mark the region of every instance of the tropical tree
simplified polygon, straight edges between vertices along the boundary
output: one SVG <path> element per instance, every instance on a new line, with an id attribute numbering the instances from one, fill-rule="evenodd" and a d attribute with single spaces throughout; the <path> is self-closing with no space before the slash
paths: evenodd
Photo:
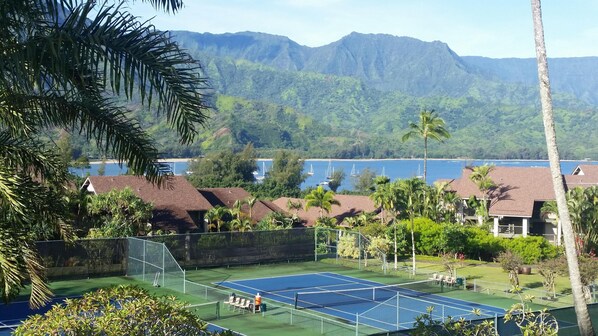
<path id="1" fill-rule="evenodd" d="M 227 207 L 217 206 L 210 209 L 206 212 L 205 219 L 207 220 L 209 229 L 214 230 L 214 229 L 218 232 L 226 228 L 228 222 L 232 217 L 231 211 Z"/>
<path id="2" fill-rule="evenodd" d="M 417 207 L 417 203 L 420 198 L 423 189 L 425 185 L 424 181 L 418 178 L 410 178 L 412 179 L 399 180 L 397 189 L 398 189 L 400 200 L 399 209 L 407 214 L 410 221 L 410 225 L 412 249 L 412 274 L 416 275 L 415 242 L 415 233 L 414 235 L 415 228 L 414 219 Z"/>
<path id="3" fill-rule="evenodd" d="M 353 188 L 357 193 L 366 195 L 371 193 L 375 188 L 375 184 L 374 179 L 375 181 L 376 176 L 375 172 L 370 169 L 366 168 L 361 171 L 359 175 L 351 177 Z"/>
<path id="4" fill-rule="evenodd" d="M 551 174 L 558 210 L 563 232 L 565 249 L 576 313 L 579 329 L 582 336 L 595 335 L 592 323 L 584 296 L 576 250 L 574 233 L 566 201 L 565 190 L 560 164 L 560 157 L 557 144 L 550 88 L 550 83 L 542 19 L 541 0 L 531 0 L 532 13 L 536 51 L 541 102 L 544 127 Z"/>
<path id="5" fill-rule="evenodd" d="M 388 214 L 394 214 L 397 204 L 396 183 L 391 183 L 387 177 L 379 177 L 375 179 L 376 187 L 375 191 L 370 195 L 370 199 L 372 199 L 377 207 L 381 207 L 384 211 L 382 222 L 384 225 L 388 225 Z M 394 269 L 398 269 L 398 259 L 396 226 L 394 226 L 393 242 L 394 248 Z"/>
<path id="6" fill-rule="evenodd" d="M 92 226 L 88 234 L 89 238 L 120 237 L 136 236 L 138 235 L 147 234 L 151 229 L 149 222 L 152 216 L 153 204 L 145 202 L 134 193 L 131 188 L 127 188 L 121 189 L 114 189 L 106 193 L 94 196 L 87 205 L 87 209 Z"/>
<path id="7" fill-rule="evenodd" d="M 256 203 L 258 200 L 258 198 L 256 197 L 249 197 L 245 199 L 244 202 L 249 208 L 249 219 L 252 220 L 253 220 L 253 208 Z"/>
<path id="8" fill-rule="evenodd" d="M 66 335 L 186 335 L 207 335 L 206 323 L 202 321 L 182 302 L 174 297 L 157 297 L 150 294 L 146 290 L 130 286 L 119 286 L 87 293 L 82 298 L 70 299 L 66 300 L 64 305 L 55 305 L 45 315 L 33 315 L 17 328 L 14 335 L 49 335 L 53 334 Z"/>
<path id="9" fill-rule="evenodd" d="M 336 170 L 332 172 L 331 177 L 329 181 L 328 186 L 332 191 L 336 193 L 341 184 L 345 177 L 345 173 L 341 168 L 340 170 Z"/>
<path id="10" fill-rule="evenodd" d="M 424 161 L 423 178 L 424 182 L 427 182 L 427 161 L 428 139 L 430 139 L 442 142 L 446 139 L 450 138 L 450 134 L 446 129 L 444 120 L 435 114 L 434 110 L 429 111 L 425 110 L 420 113 L 418 124 L 411 122 L 409 126 L 410 131 L 403 135 L 402 140 L 404 142 L 414 137 L 418 137 L 424 139 Z"/>
<path id="11" fill-rule="evenodd" d="M 305 206 L 306 211 L 313 207 L 319 208 L 319 216 L 320 218 L 324 217 L 324 212 L 329 213 L 331 209 L 332 205 L 340 205 L 340 202 L 334 198 L 335 194 L 331 191 L 326 191 L 322 186 L 318 186 L 316 189 L 312 190 L 309 194 L 304 197 L 306 201 Z"/>
<path id="12" fill-rule="evenodd" d="M 493 180 L 491 179 L 490 174 L 494 169 L 494 165 L 484 165 L 471 168 L 472 172 L 469 177 L 470 180 L 475 183 L 478 188 L 482 194 L 482 203 L 478 210 L 482 210 L 482 213 L 477 215 L 481 224 L 488 221 L 489 217 L 489 203 L 488 199 L 489 197 L 488 192 L 496 186 Z"/>
<path id="13" fill-rule="evenodd" d="M 47 129 L 61 129 L 82 134 L 117 161 L 124 162 L 137 174 L 146 176 L 150 181 L 163 183 L 164 170 L 156 163 L 159 152 L 140 124 L 126 113 L 127 101 L 139 98 L 141 105 L 156 106 L 157 114 L 165 115 L 170 126 L 180 134 L 182 143 L 190 144 L 198 133 L 198 126 L 206 121 L 206 107 L 203 93 L 207 87 L 199 63 L 170 40 L 168 32 L 156 31 L 151 24 L 138 22 L 135 16 L 127 12 L 123 0 L 106 1 L 60 0 L 3 1 L 0 13 L 0 163 L 0 260 L 12 260 L 0 263 L 0 295 L 7 299 L 13 298 L 28 277 L 32 284 L 31 305 L 38 306 L 47 300 L 49 291 L 43 280 L 43 267 L 33 245 L 34 236 L 29 234 L 31 225 L 54 226 L 64 237 L 68 215 L 58 212 L 65 207 L 57 204 L 63 197 L 56 195 L 57 186 L 67 186 L 67 176 L 64 166 L 43 139 Z M 181 0 L 149 0 L 155 7 L 176 13 L 183 5 Z"/>
<path id="14" fill-rule="evenodd" d="M 198 188 L 223 187 L 238 187 L 255 183 L 255 177 L 253 173 L 257 168 L 256 154 L 252 144 L 248 144 L 241 152 L 235 152 L 229 149 L 211 153 L 203 157 L 198 158 L 191 161 L 188 169 L 190 173 L 187 178 L 191 184 Z"/>

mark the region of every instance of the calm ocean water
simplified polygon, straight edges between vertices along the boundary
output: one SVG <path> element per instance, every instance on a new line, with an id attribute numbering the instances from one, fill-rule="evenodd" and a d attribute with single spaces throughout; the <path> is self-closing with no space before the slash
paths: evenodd
<path id="1" fill-rule="evenodd" d="M 304 169 L 306 173 L 313 169 L 313 175 L 309 175 L 301 187 L 315 186 L 326 179 L 329 170 L 343 170 L 346 176 L 339 190 L 352 190 L 351 175 L 353 170 L 356 175 L 365 169 L 369 169 L 379 175 L 386 175 L 392 180 L 399 178 L 409 178 L 423 174 L 423 159 L 394 159 L 392 160 L 306 160 Z M 459 177 L 463 168 L 467 166 L 489 164 L 493 164 L 497 166 L 528 167 L 549 167 L 548 161 L 530 161 L 522 160 L 518 161 L 504 160 L 428 160 L 428 182 L 431 183 L 438 179 L 450 179 Z M 569 175 L 578 164 L 598 164 L 598 161 L 561 161 L 562 172 Z M 120 167 L 116 164 L 107 163 L 105 175 L 120 175 L 126 172 L 126 166 Z M 187 162 L 169 162 L 176 175 L 185 174 L 188 166 Z M 88 174 L 97 175 L 99 164 L 92 164 L 90 169 L 80 170 L 73 170 L 73 172 L 81 176 Z M 272 160 L 258 160 L 259 171 L 256 176 L 262 176 L 264 167 L 267 172 L 272 166 Z"/>

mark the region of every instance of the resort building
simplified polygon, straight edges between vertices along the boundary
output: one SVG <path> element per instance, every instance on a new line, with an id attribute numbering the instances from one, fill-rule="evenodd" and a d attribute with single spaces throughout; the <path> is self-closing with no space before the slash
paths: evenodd
<path id="1" fill-rule="evenodd" d="M 476 219 L 474 209 L 468 209 L 466 200 L 474 196 L 480 200 L 484 198 L 488 199 L 489 215 L 493 222 L 492 230 L 495 236 L 512 237 L 534 235 L 541 235 L 555 244 L 560 245 L 561 239 L 561 226 L 555 214 L 543 214 L 541 209 L 545 202 L 555 199 L 549 167 L 507 167 L 495 166 L 489 175 L 495 186 L 488 190 L 487 195 L 483 195 L 476 185 L 469 177 L 473 171 L 471 167 L 464 168 L 461 177 L 450 181 L 449 188 L 464 200 L 460 209 L 462 221 Z M 563 175 L 567 190 L 580 186 L 585 187 L 598 185 L 598 166 L 590 165 L 581 165 L 575 168 L 571 175 Z"/>

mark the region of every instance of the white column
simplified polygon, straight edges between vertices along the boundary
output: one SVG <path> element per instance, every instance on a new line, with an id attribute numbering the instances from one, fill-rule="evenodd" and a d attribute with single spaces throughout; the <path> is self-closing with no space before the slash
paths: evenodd
<path id="1" fill-rule="evenodd" d="M 560 219 L 557 222 L 556 242 L 557 246 L 561 246 L 562 230 L 562 225 Z"/>
<path id="2" fill-rule="evenodd" d="M 493 220 L 494 225 L 493 229 L 494 237 L 498 237 L 499 231 L 499 219 L 498 217 L 494 217 Z"/>
<path id="3" fill-rule="evenodd" d="M 527 218 L 523 218 L 522 221 L 522 235 L 523 237 L 527 237 L 529 230 L 529 219 Z"/>

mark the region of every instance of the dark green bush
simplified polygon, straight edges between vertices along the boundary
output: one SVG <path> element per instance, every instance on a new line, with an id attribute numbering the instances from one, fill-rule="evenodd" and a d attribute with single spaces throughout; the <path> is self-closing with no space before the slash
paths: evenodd
<path id="1" fill-rule="evenodd" d="M 545 239 L 543 237 L 535 236 L 530 236 L 526 237 L 521 237 L 510 239 L 503 239 L 503 246 L 507 249 L 512 251 L 520 256 L 525 264 L 532 264 L 547 259 L 556 257 L 559 253 L 559 248 L 551 244 Z"/>

